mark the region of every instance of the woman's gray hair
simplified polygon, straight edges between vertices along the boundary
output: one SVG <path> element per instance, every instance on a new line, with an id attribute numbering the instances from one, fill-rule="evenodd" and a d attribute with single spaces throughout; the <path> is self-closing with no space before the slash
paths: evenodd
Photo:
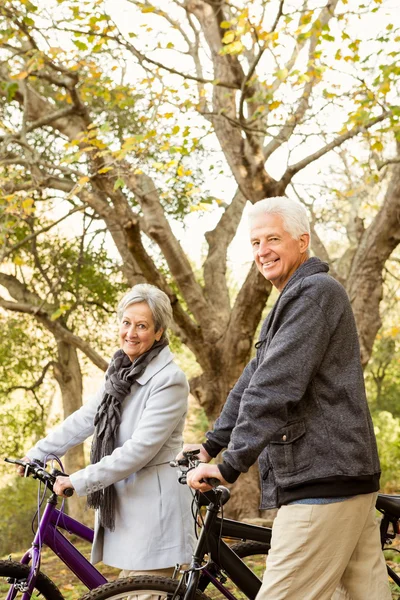
<path id="1" fill-rule="evenodd" d="M 305 207 L 297 201 L 284 196 L 278 196 L 264 199 L 257 202 L 251 206 L 248 215 L 249 228 L 251 229 L 256 218 L 262 214 L 276 214 L 282 217 L 284 229 L 295 239 L 299 239 L 302 234 L 306 233 L 310 235 L 310 228 L 309 219 Z"/>
<path id="2" fill-rule="evenodd" d="M 172 309 L 170 301 L 167 295 L 157 287 L 150 284 L 145 283 L 134 285 L 131 289 L 120 301 L 117 308 L 117 317 L 120 322 L 124 312 L 128 306 L 137 303 L 146 302 L 150 308 L 153 318 L 156 333 L 163 328 L 163 333 L 161 339 L 168 339 L 167 330 L 172 320 Z"/>

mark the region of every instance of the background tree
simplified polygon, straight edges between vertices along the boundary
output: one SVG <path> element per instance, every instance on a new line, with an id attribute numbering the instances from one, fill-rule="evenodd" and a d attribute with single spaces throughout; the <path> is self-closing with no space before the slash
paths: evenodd
<path id="1" fill-rule="evenodd" d="M 124 277 L 130 285 L 146 280 L 162 288 L 170 296 L 174 312 L 174 332 L 194 355 L 202 372 L 191 380 L 191 389 L 211 420 L 219 413 L 222 403 L 250 356 L 254 335 L 271 288 L 252 266 L 236 297 L 230 299 L 227 271 L 227 254 L 242 217 L 246 202 L 295 190 L 309 206 L 314 221 L 313 250 L 336 267 L 318 233 L 319 205 L 301 184 L 316 177 L 316 160 L 321 167 L 321 182 L 327 173 L 326 159 L 336 162 L 335 150 L 346 147 L 355 163 L 371 181 L 379 180 L 381 197 L 368 224 L 359 198 L 344 196 L 339 217 L 348 216 L 343 232 L 347 240 L 340 271 L 333 270 L 348 289 L 357 321 L 364 365 L 368 361 L 381 320 L 379 312 L 385 263 L 400 241 L 399 211 L 398 52 L 392 44 L 396 31 L 382 1 L 357 5 L 331 0 L 322 5 L 315 2 L 264 1 L 240 2 L 193 0 L 152 3 L 127 0 L 119 5 L 126 15 L 109 14 L 102 0 L 87 5 L 79 0 L 49 1 L 44 9 L 27 0 L 12 0 L 0 8 L 5 59 L 0 68 L 3 121 L 1 159 L 3 167 L 4 213 L 29 201 L 34 212 L 43 192 L 58 206 L 62 198 L 75 207 L 86 207 L 103 220 L 119 253 Z M 174 224 L 194 209 L 201 210 L 207 205 L 217 210 L 217 224 L 205 236 L 207 247 L 200 280 L 185 254 Z M 362 25 L 371 16 L 383 26 L 383 36 L 370 40 Z M 236 486 L 246 485 L 246 514 L 257 514 L 257 494 L 250 492 L 245 477 Z M 222 201 L 210 192 L 218 178 L 231 183 Z M 3 224 L 6 247 L 10 223 Z M 363 156 L 356 157 L 360 139 L 363 143 Z M 209 158 L 218 153 L 218 162 Z"/>
<path id="2" fill-rule="evenodd" d="M 122 290 L 115 267 L 107 257 L 95 232 L 89 235 L 89 224 L 80 237 L 68 240 L 59 233 L 58 237 L 40 234 L 46 221 L 41 217 L 39 230 L 35 231 L 38 219 L 34 223 L 29 216 L 22 225 L 14 227 L 8 238 L 16 243 L 9 249 L 0 274 L 0 284 L 7 290 L 9 298 L 0 297 L 0 307 L 20 316 L 4 320 L 7 333 L 1 345 L 3 377 L 0 392 L 3 399 L 0 415 L 3 421 L 2 436 L 16 440 L 5 445 L 11 456 L 23 456 L 28 440 L 32 443 L 44 434 L 46 428 L 52 425 L 48 420 L 50 398 L 54 395 L 55 381 L 61 395 L 63 420 L 82 406 L 82 359 L 80 352 L 94 365 L 103 371 L 107 368 L 108 357 L 116 347 L 115 307 Z M 84 467 L 86 463 L 82 444 L 67 452 L 64 461 L 65 472 L 74 472 Z M 83 520 L 90 517 L 85 514 L 85 500 L 73 495 L 68 504 L 70 513 L 76 518 Z M 31 240 L 19 247 L 18 239 L 26 240 L 29 225 Z M 23 391 L 30 396 L 21 402 Z M 106 361 L 99 352 L 107 356 Z"/>

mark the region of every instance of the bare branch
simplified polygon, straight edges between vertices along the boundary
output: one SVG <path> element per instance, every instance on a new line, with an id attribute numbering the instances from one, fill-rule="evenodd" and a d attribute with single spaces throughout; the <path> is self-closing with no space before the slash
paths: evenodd
<path id="1" fill-rule="evenodd" d="M 394 164 L 400 163 L 400 156 L 396 156 L 398 157 L 393 157 L 389 159 L 382 161 L 377 157 L 375 157 L 374 156 L 378 171 L 389 165 Z"/>
<path id="2" fill-rule="evenodd" d="M 356 136 L 366 130 L 383 121 L 391 115 L 391 111 L 387 111 L 374 118 L 368 122 L 357 126 L 343 134 L 338 136 L 319 150 L 293 165 L 289 166 L 280 181 L 284 190 L 295 174 L 333 149 L 338 147 L 346 141 Z"/>
<path id="3" fill-rule="evenodd" d="M 280 1 L 276 17 L 271 29 L 271 33 L 275 31 L 278 24 L 279 20 L 283 14 L 283 9 L 284 1 L 286 0 L 280 0 Z"/>
<path id="4" fill-rule="evenodd" d="M 27 236 L 27 237 L 16 244 L 3 253 L 0 259 L 0 263 L 11 254 L 24 245 L 33 239 L 46 232 L 50 230 L 73 214 L 79 211 L 83 211 L 85 209 L 84 205 L 79 207 L 76 207 L 70 211 L 65 215 L 56 221 L 41 229 Z"/>
<path id="5" fill-rule="evenodd" d="M 317 31 L 311 36 L 310 43 L 307 72 L 308 80 L 304 87 L 303 92 L 301 96 L 296 109 L 286 122 L 277 136 L 267 144 L 264 150 L 265 159 L 268 159 L 272 154 L 278 148 L 286 141 L 290 138 L 294 130 L 303 117 L 309 107 L 311 97 L 311 93 L 316 83 L 320 80 L 315 74 L 315 64 L 314 66 L 316 48 L 319 40 L 318 33 L 323 26 L 326 25 L 333 16 L 337 4 L 339 0 L 328 0 L 327 5 L 322 9 L 314 23 L 318 23 Z"/>
<path id="6" fill-rule="evenodd" d="M 108 364 L 86 341 L 68 330 L 58 321 L 52 321 L 47 313 L 33 305 L 22 302 L 15 302 L 6 300 L 0 296 L 0 307 L 13 312 L 18 312 L 32 315 L 53 334 L 56 339 L 66 342 L 79 349 L 89 358 L 93 364 L 103 371 L 106 371 Z"/>
<path id="7" fill-rule="evenodd" d="M 158 245 L 162 251 L 168 263 L 169 268 L 184 296 L 189 308 L 196 319 L 205 318 L 208 322 L 212 317 L 201 287 L 194 277 L 192 268 L 180 244 L 174 235 L 160 203 L 157 190 L 151 178 L 143 174 L 138 176 L 131 174 L 125 180 L 126 184 L 136 196 L 142 208 L 146 225 L 146 232 Z"/>
<path id="8" fill-rule="evenodd" d="M 31 386 L 16 385 L 5 389 L 3 393 L 7 394 L 19 389 L 32 392 L 42 384 L 49 368 L 57 365 L 56 361 L 49 361 L 44 367 L 40 376 Z"/>
<path id="9" fill-rule="evenodd" d="M 243 211 L 246 202 L 246 198 L 238 188 L 231 202 L 227 207 L 217 225 L 212 231 L 208 231 L 205 235 L 209 248 L 208 254 L 203 266 L 204 279 L 205 283 L 205 290 L 209 303 L 214 307 L 215 319 L 223 328 L 230 311 L 230 305 L 229 292 L 226 279 L 226 264 L 228 248 L 236 233 Z"/>

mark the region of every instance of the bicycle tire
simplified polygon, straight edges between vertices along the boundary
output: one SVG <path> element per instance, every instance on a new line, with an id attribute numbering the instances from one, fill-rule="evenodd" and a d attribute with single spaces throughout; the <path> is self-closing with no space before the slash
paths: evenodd
<path id="1" fill-rule="evenodd" d="M 270 544 L 264 542 L 248 541 L 243 542 L 239 542 L 231 545 L 230 548 L 241 558 L 245 558 L 250 557 L 256 555 L 267 555 L 270 549 Z"/>
<path id="2" fill-rule="evenodd" d="M 14 561 L 6 560 L 0 560 L 0 599 L 2 600 L 6 597 L 9 590 L 13 584 L 5 579 L 18 580 L 26 580 L 30 572 L 30 567 Z M 63 596 L 58 588 L 51 579 L 41 572 L 40 572 L 36 580 L 35 587 L 32 593 L 31 599 L 34 600 L 40 596 L 41 599 L 50 600 L 65 600 Z M 16 598 L 21 596 L 23 592 L 18 592 Z"/>
<path id="3" fill-rule="evenodd" d="M 168 578 L 156 576 L 136 576 L 116 580 L 103 585 L 89 592 L 80 598 L 80 600 L 125 600 L 132 595 L 139 600 L 142 594 L 157 600 L 164 600 L 172 597 L 180 581 Z M 211 600 L 204 594 L 198 590 L 196 592 L 196 600 Z M 177 600 L 181 599 L 186 589 L 182 584 L 181 592 L 176 596 Z"/>

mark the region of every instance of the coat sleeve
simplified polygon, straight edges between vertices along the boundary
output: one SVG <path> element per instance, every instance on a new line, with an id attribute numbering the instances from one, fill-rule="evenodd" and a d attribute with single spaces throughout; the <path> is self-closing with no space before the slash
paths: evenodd
<path id="1" fill-rule="evenodd" d="M 31 460 L 38 459 L 42 461 L 50 454 L 54 454 L 60 457 L 64 456 L 69 449 L 81 443 L 93 434 L 94 428 L 93 422 L 99 404 L 103 396 L 104 390 L 104 383 L 96 393 L 88 399 L 83 406 L 68 417 L 57 427 L 53 430 L 44 438 L 38 441 L 36 445 L 26 454 Z"/>
<path id="2" fill-rule="evenodd" d="M 216 456 L 220 450 L 227 448 L 230 441 L 232 431 L 235 426 L 238 417 L 240 404 L 243 394 L 248 386 L 253 375 L 256 369 L 257 359 L 253 358 L 246 366 L 242 374 L 229 394 L 220 415 L 215 422 L 213 430 L 206 433 L 207 442 L 203 445 L 211 456 Z"/>
<path id="3" fill-rule="evenodd" d="M 102 489 L 125 478 L 143 468 L 156 456 L 173 432 L 186 413 L 189 390 L 187 380 L 183 372 L 176 372 L 172 376 L 163 370 L 152 379 L 148 398 L 139 422 L 132 435 L 123 445 L 117 448 L 109 455 L 104 457 L 97 463 L 89 465 L 71 476 L 71 481 L 79 495 L 86 495 L 91 492 Z"/>
<path id="4" fill-rule="evenodd" d="M 255 371 L 241 398 L 236 424 L 233 430 L 228 448 L 224 454 L 220 470 L 226 481 L 234 482 L 241 472 L 246 472 L 279 429 L 287 423 L 290 407 L 297 404 L 303 397 L 307 387 L 317 371 L 330 342 L 330 330 L 323 311 L 313 299 L 305 295 L 289 298 L 281 316 L 280 325 L 274 335 L 265 353 L 263 360 Z"/>

